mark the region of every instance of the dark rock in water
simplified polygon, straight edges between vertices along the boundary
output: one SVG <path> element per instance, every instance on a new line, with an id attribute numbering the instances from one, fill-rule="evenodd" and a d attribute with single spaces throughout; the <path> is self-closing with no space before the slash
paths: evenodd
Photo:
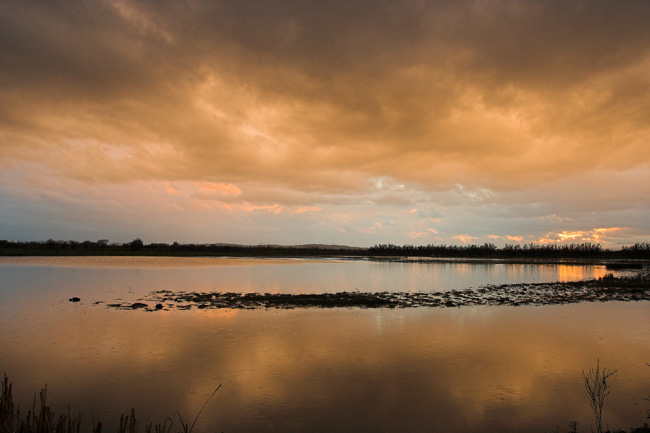
<path id="1" fill-rule="evenodd" d="M 80 298 L 78 297 L 73 297 L 68 300 L 71 302 L 80 302 Z"/>
<path id="2" fill-rule="evenodd" d="M 148 305 L 143 303 L 137 302 L 133 304 L 129 307 L 133 309 L 146 308 L 148 307 Z"/>
<path id="3" fill-rule="evenodd" d="M 163 305 L 159 303 L 157 304 L 156 304 L 155 308 L 156 310 L 160 310 L 163 309 Z"/>

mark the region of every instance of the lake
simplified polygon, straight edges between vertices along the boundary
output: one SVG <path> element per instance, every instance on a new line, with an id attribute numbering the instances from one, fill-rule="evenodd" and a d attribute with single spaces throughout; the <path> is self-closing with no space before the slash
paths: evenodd
<path id="1" fill-rule="evenodd" d="M 49 401 L 58 412 L 70 402 L 73 413 L 81 412 L 87 430 L 91 419 L 101 419 L 110 432 L 121 414 L 134 407 L 140 420 L 161 422 L 178 410 L 189 424 L 215 388 L 222 385 L 196 422 L 195 432 L 281 432 L 438 431 L 471 432 L 507 431 L 550 432 L 568 430 L 567 423 L 577 420 L 580 431 L 589 431 L 593 419 L 580 374 L 597 364 L 619 370 L 608 382 L 613 388 L 605 404 L 604 421 L 611 429 L 642 425 L 650 403 L 650 366 L 650 304 L 646 301 L 537 306 L 388 309 L 313 309 L 270 310 L 198 309 L 148 312 L 116 310 L 94 302 L 134 301 L 156 290 L 310 293 L 349 291 L 445 291 L 494 284 L 580 280 L 605 275 L 605 266 L 563 265 L 517 265 L 497 263 L 402 263 L 363 261 L 105 257 L 8 258 L 0 258 L 0 367 L 14 384 L 14 398 L 27 410 L 40 387 L 47 383 Z M 78 304 L 67 301 L 73 295 L 82 298 Z"/>

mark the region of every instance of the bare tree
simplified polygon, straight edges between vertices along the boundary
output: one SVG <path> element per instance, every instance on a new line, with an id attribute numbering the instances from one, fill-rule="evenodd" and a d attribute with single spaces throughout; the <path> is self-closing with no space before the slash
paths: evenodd
<path id="1" fill-rule="evenodd" d="M 618 370 L 610 371 L 606 368 L 604 368 L 601 373 L 599 366 L 599 361 L 598 359 L 596 369 L 591 369 L 586 373 L 582 370 L 582 375 L 585 387 L 590 399 L 590 405 L 594 411 L 594 414 L 596 422 L 596 433 L 602 433 L 602 413 L 605 397 L 610 393 L 610 387 L 607 383 L 607 379 L 617 372 Z"/>

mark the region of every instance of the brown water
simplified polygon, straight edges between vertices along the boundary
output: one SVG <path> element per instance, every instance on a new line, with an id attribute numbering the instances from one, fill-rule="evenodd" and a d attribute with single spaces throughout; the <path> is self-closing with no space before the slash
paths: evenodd
<path id="1" fill-rule="evenodd" d="M 567 431 L 567 423 L 577 420 L 581 431 L 589 431 L 592 417 L 580 374 L 597 363 L 620 371 L 609 380 L 613 389 L 605 405 L 604 419 L 611 428 L 641 426 L 650 403 L 643 400 L 650 390 L 650 303 L 592 303 L 535 307 L 472 307 L 445 309 L 374 310 L 352 309 L 317 310 L 203 310 L 146 312 L 109 310 L 91 301 L 135 298 L 155 289 L 262 291 L 336 291 L 350 287 L 404 290 L 439 290 L 455 265 L 334 262 L 174 259 L 81 259 L 0 259 L 0 366 L 13 380 L 16 399 L 30 407 L 34 392 L 47 382 L 50 401 L 61 410 L 69 402 L 74 412 L 82 412 L 86 427 L 95 416 L 110 424 L 133 407 L 143 420 L 160 421 L 178 411 L 191 420 L 218 384 L 222 386 L 201 416 L 194 431 L 256 432 L 261 431 L 452 431 L 457 432 L 522 431 L 538 432 Z M 516 278 L 586 278 L 605 271 L 599 267 L 518 267 L 514 265 L 456 265 L 459 281 L 498 284 L 504 275 Z M 82 302 L 74 305 L 66 299 L 80 295 Z"/>

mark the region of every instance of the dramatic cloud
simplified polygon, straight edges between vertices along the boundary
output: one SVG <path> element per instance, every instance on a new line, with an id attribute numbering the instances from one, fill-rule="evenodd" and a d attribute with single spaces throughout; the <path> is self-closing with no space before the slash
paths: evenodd
<path id="1" fill-rule="evenodd" d="M 484 242 L 590 241 L 617 244 L 650 239 L 650 25 L 650 4 L 636 1 L 354 1 L 153 1 L 41 2 L 28 0 L 0 2 L 0 164 L 2 174 L 0 214 L 2 237 L 14 239 L 53 237 L 89 238 L 101 235 L 119 241 L 146 234 L 153 240 L 259 242 L 330 242 L 369 245 L 381 242 Z"/>

